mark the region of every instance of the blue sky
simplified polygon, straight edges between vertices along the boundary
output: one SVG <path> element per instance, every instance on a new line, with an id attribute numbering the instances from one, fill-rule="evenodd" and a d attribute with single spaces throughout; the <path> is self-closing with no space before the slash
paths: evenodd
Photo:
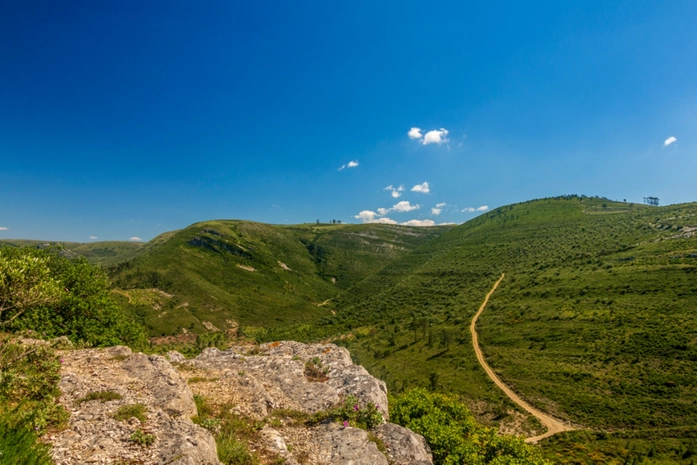
<path id="1" fill-rule="evenodd" d="M 302 2 L 28 1 L 0 5 L 0 238 L 30 238 L 72 241 L 149 239 L 162 232 L 207 219 L 234 218 L 276 223 L 294 223 L 336 219 L 346 222 L 378 221 L 419 224 L 462 223 L 486 208 L 542 197 L 575 193 L 639 202 L 645 196 L 659 196 L 662 204 L 697 201 L 697 39 L 697 3 L 693 1 L 473 2 Z"/>

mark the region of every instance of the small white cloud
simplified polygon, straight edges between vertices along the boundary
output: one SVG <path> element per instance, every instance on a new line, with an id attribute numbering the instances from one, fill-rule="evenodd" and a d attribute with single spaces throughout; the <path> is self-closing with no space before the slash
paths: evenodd
<path id="1" fill-rule="evenodd" d="M 338 170 L 339 171 L 343 170 L 347 168 L 353 168 L 359 166 L 359 162 L 356 160 L 352 160 L 354 161 L 351 161 L 347 164 L 342 165 Z"/>
<path id="2" fill-rule="evenodd" d="M 472 207 L 467 207 L 462 210 L 462 212 L 473 212 L 476 210 Z"/>
<path id="3" fill-rule="evenodd" d="M 142 239 L 140 237 L 134 236 L 129 239 L 131 241 L 142 241 Z"/>
<path id="4" fill-rule="evenodd" d="M 95 240 L 99 238 L 96 236 L 90 236 L 89 239 L 91 240 Z"/>
<path id="5" fill-rule="evenodd" d="M 413 127 L 408 131 L 408 136 L 412 139 L 421 139 L 422 135 L 421 133 L 421 129 L 417 127 Z"/>
<path id="6" fill-rule="evenodd" d="M 428 182 L 424 182 L 423 184 L 416 185 L 410 190 L 413 192 L 425 193 L 429 193 L 430 191 L 429 184 Z"/>
<path id="7" fill-rule="evenodd" d="M 440 144 L 449 142 L 449 139 L 447 139 L 447 135 L 449 131 L 443 128 L 439 130 L 434 130 L 427 132 L 421 141 L 423 145 L 427 145 L 433 143 Z"/>
<path id="8" fill-rule="evenodd" d="M 438 208 L 442 208 L 446 206 L 448 204 L 444 203 L 440 203 L 436 204 L 437 209 Z"/>
<path id="9" fill-rule="evenodd" d="M 481 206 L 476 209 L 476 211 L 486 211 L 490 208 L 488 206 L 484 205 L 485 206 Z"/>
<path id="10" fill-rule="evenodd" d="M 369 222 L 375 219 L 375 217 L 379 215 L 375 212 L 367 210 L 365 210 L 354 216 L 354 218 L 362 220 L 364 222 Z"/>
<path id="11" fill-rule="evenodd" d="M 391 209 L 382 208 L 378 208 L 378 211 L 379 215 L 383 216 L 387 214 L 390 210 Z"/>
<path id="12" fill-rule="evenodd" d="M 431 220 L 428 219 L 424 220 L 420 220 L 415 219 L 405 222 L 401 223 L 402 225 L 409 226 L 434 226 L 435 222 Z"/>
<path id="13" fill-rule="evenodd" d="M 391 211 L 402 212 L 408 212 L 420 208 L 419 204 L 413 205 L 409 203 L 411 202 L 407 201 L 401 201 L 396 204 L 390 209 Z"/>
<path id="14" fill-rule="evenodd" d="M 390 185 L 386 187 L 382 190 L 390 191 L 393 198 L 397 198 L 401 196 L 401 192 L 405 191 L 404 186 L 400 185 L 400 186 L 395 188 L 391 185 Z"/>
<path id="15" fill-rule="evenodd" d="M 442 212 L 442 209 L 440 208 L 431 208 L 431 215 L 437 216 L 438 215 Z"/>
<path id="16" fill-rule="evenodd" d="M 676 142 L 677 142 L 677 138 L 673 136 L 670 137 L 664 141 L 664 146 L 668 146 Z"/>
<path id="17" fill-rule="evenodd" d="M 445 222 L 437 224 L 440 226 L 447 225 L 456 225 L 456 223 L 452 222 Z"/>
<path id="18" fill-rule="evenodd" d="M 5 231 L 9 229 L 10 228 L 4 227 L 0 227 L 0 231 Z"/>

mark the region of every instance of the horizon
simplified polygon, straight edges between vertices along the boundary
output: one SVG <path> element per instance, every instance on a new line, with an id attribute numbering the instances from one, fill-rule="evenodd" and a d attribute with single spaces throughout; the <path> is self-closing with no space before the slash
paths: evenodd
<path id="1" fill-rule="evenodd" d="M 667 8 L 647 2 L 586 2 L 581 6 L 542 1 L 520 5 L 510 2 L 472 6 L 449 1 L 431 9 L 414 2 L 392 5 L 358 2 L 350 5 L 321 3 L 232 5 L 224 2 L 160 5 L 131 2 L 35 2 L 2 6 L 0 22 L 3 109 L 0 113 L 0 240 L 20 239 L 86 243 L 110 240 L 149 239 L 209 218 L 235 218 L 281 225 L 337 219 L 343 224 L 372 223 L 419 225 L 460 224 L 496 207 L 575 191 L 637 203 L 652 195 L 666 205 L 697 201 L 696 83 L 697 43 L 692 40 L 697 4 L 679 0 Z"/>

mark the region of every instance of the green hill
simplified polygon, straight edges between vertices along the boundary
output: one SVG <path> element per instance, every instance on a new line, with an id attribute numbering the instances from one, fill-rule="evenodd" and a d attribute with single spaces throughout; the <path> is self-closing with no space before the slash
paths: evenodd
<path id="1" fill-rule="evenodd" d="M 115 241 L 100 241 L 87 243 L 69 242 L 40 241 L 36 240 L 18 240 L 10 239 L 0 241 L 0 245 L 31 247 L 54 245 L 62 248 L 75 254 L 83 256 L 91 263 L 95 265 L 104 266 L 112 265 L 134 257 L 137 253 L 143 249 L 144 244 L 137 242 Z"/>
<path id="2" fill-rule="evenodd" d="M 697 424 L 697 235 L 697 204 L 650 207 L 572 196 L 564 198 L 538 200 L 499 208 L 446 233 L 387 266 L 342 295 L 335 303 L 338 313 L 333 322 L 337 331 L 351 331 L 358 336 L 348 344 L 353 354 L 374 373 L 382 377 L 394 391 L 415 385 L 430 386 L 435 378 L 438 389 L 459 393 L 473 401 L 495 402 L 501 397 L 478 367 L 472 351 L 468 325 L 486 292 L 503 271 L 507 274 L 479 321 L 480 342 L 489 362 L 502 379 L 537 407 L 582 426 L 609 430 L 654 431 L 654 436 L 691 437 Z"/>
<path id="3" fill-rule="evenodd" d="M 243 221 L 209 221 L 195 224 L 182 230 L 160 236 L 149 243 L 136 258 L 112 267 L 109 271 L 121 303 L 140 317 L 152 335 L 169 335 L 190 332 L 200 333 L 219 330 L 233 330 L 241 325 L 248 334 L 254 334 L 256 329 L 307 325 L 332 314 L 325 303 L 339 294 L 341 290 L 351 286 L 407 252 L 450 229 L 450 227 L 416 228 L 387 225 L 307 225 L 279 226 Z"/>

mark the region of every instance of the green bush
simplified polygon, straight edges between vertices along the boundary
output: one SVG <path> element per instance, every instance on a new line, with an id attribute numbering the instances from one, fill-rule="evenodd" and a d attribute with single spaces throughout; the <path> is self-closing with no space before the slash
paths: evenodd
<path id="1" fill-rule="evenodd" d="M 106 274 L 101 270 L 91 265 L 83 258 L 70 259 L 61 255 L 60 250 L 53 248 L 47 249 L 0 247 L 0 327 L 12 331 L 33 331 L 47 338 L 66 336 L 74 342 L 81 342 L 96 346 L 109 346 L 123 344 L 142 347 L 145 343 L 145 333 L 141 326 L 125 316 L 111 295 Z"/>
<path id="2" fill-rule="evenodd" d="M 48 446 L 37 442 L 38 437 L 37 434 L 25 425 L 18 425 L 15 420 L 8 415 L 2 415 L 0 419 L 0 462 L 4 465 L 49 465 L 53 463 L 48 453 L 50 449 Z"/>
<path id="3" fill-rule="evenodd" d="M 390 415 L 391 421 L 406 427 L 419 434 L 423 435 L 432 450 L 435 465 L 484 464 L 542 464 L 549 463 L 542 459 L 538 449 L 525 443 L 523 439 L 518 437 L 498 435 L 495 429 L 479 425 L 465 405 L 454 398 L 443 394 L 429 392 L 423 389 L 415 389 L 390 399 Z"/>

